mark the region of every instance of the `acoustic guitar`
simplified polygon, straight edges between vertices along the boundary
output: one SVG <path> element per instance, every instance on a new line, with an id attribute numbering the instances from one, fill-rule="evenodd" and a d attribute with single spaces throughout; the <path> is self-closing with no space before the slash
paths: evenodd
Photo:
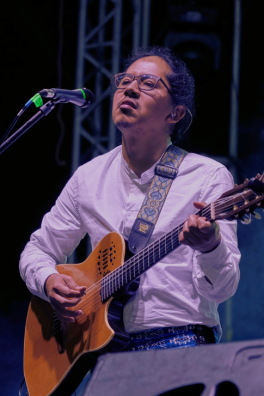
<path id="1" fill-rule="evenodd" d="M 30 396 L 70 396 L 88 371 L 95 363 L 98 354 L 121 349 L 127 342 L 129 338 L 122 329 L 122 297 L 127 291 L 127 287 L 143 273 L 160 261 L 180 245 L 178 238 L 184 224 L 183 222 L 175 228 L 124 262 L 125 258 L 125 241 L 119 233 L 114 232 L 110 233 L 103 238 L 91 254 L 82 264 L 73 264 L 57 265 L 58 272 L 72 277 L 78 285 L 86 285 L 86 294 L 73 309 L 80 309 L 85 313 L 76 318 L 75 322 L 64 324 L 59 320 L 48 302 L 33 295 L 29 308 L 26 322 L 24 348 L 24 373 L 28 390 Z M 264 175 L 258 175 L 254 178 L 246 181 L 223 194 L 220 198 L 204 207 L 196 213 L 210 221 L 226 219 L 240 219 L 247 224 L 252 214 L 261 217 L 255 210 L 264 206 Z M 109 317 L 115 321 L 109 323 Z"/>

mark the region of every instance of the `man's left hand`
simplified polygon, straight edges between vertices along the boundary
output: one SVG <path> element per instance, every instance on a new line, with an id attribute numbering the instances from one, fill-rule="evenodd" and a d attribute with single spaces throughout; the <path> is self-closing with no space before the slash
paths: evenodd
<path id="1" fill-rule="evenodd" d="M 185 222 L 182 230 L 179 235 L 179 242 L 189 246 L 193 249 L 205 253 L 209 252 L 213 250 L 220 244 L 221 240 L 220 228 L 218 222 L 216 221 L 213 222 L 207 221 L 205 217 L 200 217 L 194 214 L 189 216 L 187 221 Z M 205 202 L 198 202 L 196 201 L 193 203 L 196 209 L 201 209 L 207 205 Z"/>

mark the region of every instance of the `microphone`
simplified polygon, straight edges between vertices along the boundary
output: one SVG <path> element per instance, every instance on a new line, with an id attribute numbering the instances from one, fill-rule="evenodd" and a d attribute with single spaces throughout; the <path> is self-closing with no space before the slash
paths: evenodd
<path id="1" fill-rule="evenodd" d="M 94 94 L 89 90 L 85 88 L 73 90 L 69 90 L 57 88 L 53 88 L 49 89 L 44 89 L 38 92 L 40 96 L 45 98 L 60 99 L 60 103 L 72 103 L 80 107 L 85 108 L 90 106 L 94 101 Z"/>

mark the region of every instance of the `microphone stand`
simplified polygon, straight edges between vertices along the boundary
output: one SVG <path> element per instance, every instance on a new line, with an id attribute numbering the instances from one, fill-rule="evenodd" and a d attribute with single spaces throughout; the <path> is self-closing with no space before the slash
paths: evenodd
<path id="1" fill-rule="evenodd" d="M 38 121 L 44 116 L 46 116 L 55 108 L 56 104 L 60 103 L 60 98 L 57 98 L 59 99 L 49 101 L 45 104 L 41 106 L 38 112 L 20 128 L 0 146 L 0 154 L 1 154 L 13 143 L 29 129 Z M 64 102 L 65 104 L 65 99 Z"/>

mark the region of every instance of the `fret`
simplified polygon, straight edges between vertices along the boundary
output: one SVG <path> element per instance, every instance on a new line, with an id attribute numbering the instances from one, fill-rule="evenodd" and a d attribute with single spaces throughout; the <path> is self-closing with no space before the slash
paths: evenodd
<path id="1" fill-rule="evenodd" d="M 100 289 L 101 300 L 104 300 L 104 284 L 102 280 L 101 285 L 101 291 Z"/>
<path id="2" fill-rule="evenodd" d="M 111 296 L 112 292 L 112 283 L 111 285 L 112 280 L 110 276 L 109 277 L 109 296 Z"/>
<path id="3" fill-rule="evenodd" d="M 149 259 L 149 245 L 148 248 L 148 268 L 150 266 Z M 144 268 L 144 263 L 143 265 L 143 270 Z"/>
<path id="4" fill-rule="evenodd" d="M 107 296 L 107 285 L 104 279 L 103 278 L 104 286 L 104 297 L 106 300 Z"/>
<path id="5" fill-rule="evenodd" d="M 160 259 L 161 256 L 160 251 L 160 239 L 158 240 L 159 246 L 159 255 L 158 259 Z"/>
<path id="6" fill-rule="evenodd" d="M 111 272 L 106 278 L 109 278 L 109 294 L 111 295 L 113 292 L 113 280 Z"/>
<path id="7" fill-rule="evenodd" d="M 121 272 L 119 268 L 115 271 L 117 271 L 117 282 L 118 280 L 117 289 L 119 289 L 121 287 L 122 283 L 121 278 L 122 280 L 121 275 L 121 273 L 122 269 Z"/>
<path id="8" fill-rule="evenodd" d="M 135 268 L 136 260 L 135 256 L 136 257 L 135 255 L 134 260 L 134 265 L 133 263 L 134 271 L 134 279 L 136 277 Z"/>
<path id="9" fill-rule="evenodd" d="M 119 273 L 120 272 L 116 271 L 115 272 L 116 286 L 115 284 L 116 288 L 116 292 L 119 288 Z"/>
<path id="10" fill-rule="evenodd" d="M 111 290 L 111 294 L 113 294 L 114 290 L 114 274 L 112 273 L 110 274 L 112 283 Z"/>
<path id="11" fill-rule="evenodd" d="M 177 245 L 178 247 L 180 243 L 179 242 L 179 235 L 183 228 L 183 224 L 180 229 L 179 227 L 177 230 L 176 239 Z"/>
<path id="12" fill-rule="evenodd" d="M 121 284 L 123 287 L 124 283 L 124 262 L 123 265 L 121 267 L 121 273 L 122 279 Z"/>
<path id="13" fill-rule="evenodd" d="M 101 300 L 105 299 L 104 298 L 104 289 L 103 285 L 104 285 L 102 281 L 101 282 L 101 291 L 100 289 Z"/>
<path id="14" fill-rule="evenodd" d="M 115 292 L 115 280 L 116 280 L 115 276 L 115 272 L 113 272 L 112 274 L 111 272 L 113 283 L 113 292 Z"/>
<path id="15" fill-rule="evenodd" d="M 172 251 L 174 247 L 173 242 L 173 232 L 171 232 L 171 237 Z"/>
<path id="16" fill-rule="evenodd" d="M 117 269 L 118 279 L 117 277 L 118 281 L 118 288 L 119 290 L 122 284 L 122 267 L 121 269 L 119 268 Z"/>
<path id="17" fill-rule="evenodd" d="M 105 280 L 107 288 L 106 298 L 107 297 L 109 297 L 110 293 L 109 287 L 110 286 L 108 281 L 107 283 L 107 279 L 106 278 Z"/>
<path id="18" fill-rule="evenodd" d="M 138 258 L 138 274 L 140 274 L 140 262 Z M 144 258 L 143 260 L 143 269 L 144 267 Z"/>
<path id="19" fill-rule="evenodd" d="M 116 276 L 116 290 L 120 289 L 119 288 L 119 271 L 116 270 L 115 273 L 116 273 L 115 278 Z"/>
<path id="20" fill-rule="evenodd" d="M 108 297 L 108 282 L 107 284 L 106 280 L 104 280 L 106 289 L 105 299 L 106 298 Z"/>
<path id="21" fill-rule="evenodd" d="M 164 240 L 165 244 L 165 255 L 167 255 L 166 241 L 166 235 L 165 237 L 165 242 Z"/>

